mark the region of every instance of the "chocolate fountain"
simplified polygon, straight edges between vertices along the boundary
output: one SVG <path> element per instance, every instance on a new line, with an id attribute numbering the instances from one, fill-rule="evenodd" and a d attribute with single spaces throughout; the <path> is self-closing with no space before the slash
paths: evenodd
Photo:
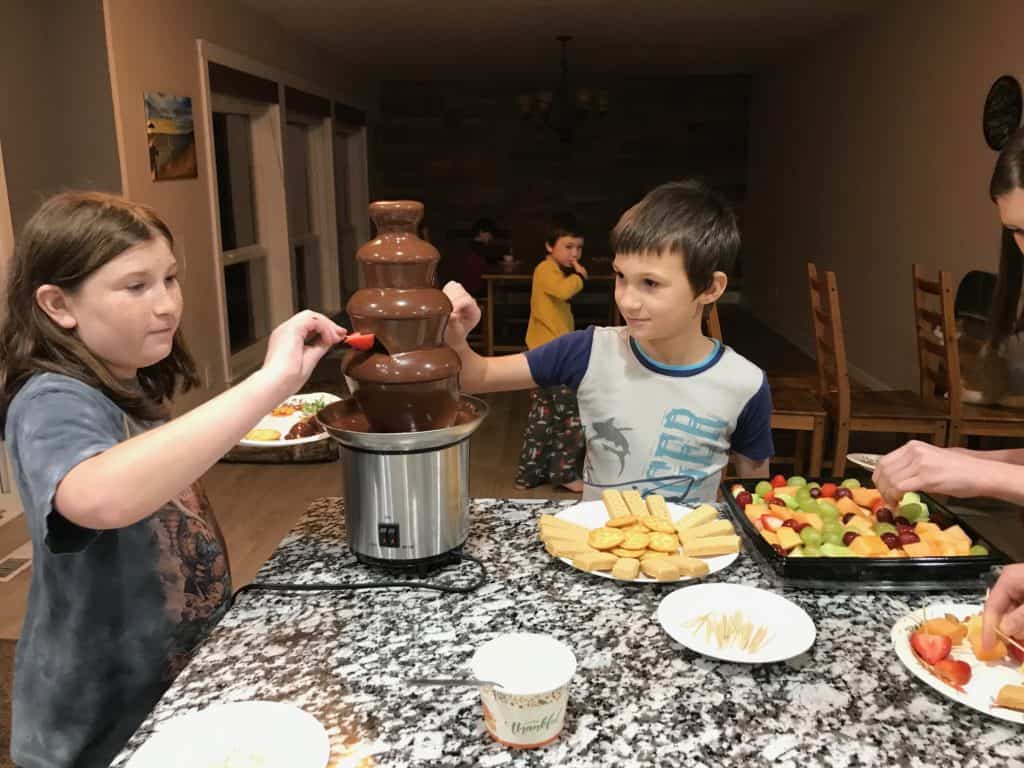
<path id="1" fill-rule="evenodd" d="M 414 233 L 424 211 L 421 203 L 412 201 L 381 201 L 370 204 L 369 213 L 377 228 L 377 237 L 363 245 L 356 254 L 366 286 L 352 295 L 347 305 L 352 330 L 376 336 L 374 346 L 367 351 L 349 350 L 341 365 L 353 396 L 322 409 L 316 418 L 341 448 L 347 528 L 350 546 L 359 560 L 373 564 L 423 566 L 449 561 L 468 536 L 468 492 L 469 439 L 488 413 L 484 401 L 458 393 L 459 356 L 442 341 L 452 306 L 445 294 L 433 285 L 440 253 Z"/>

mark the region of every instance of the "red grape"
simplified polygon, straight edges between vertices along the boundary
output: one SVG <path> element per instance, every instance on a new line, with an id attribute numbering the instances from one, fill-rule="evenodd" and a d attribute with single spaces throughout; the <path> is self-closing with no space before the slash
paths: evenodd
<path id="1" fill-rule="evenodd" d="M 886 507 L 879 507 L 876 512 L 875 515 L 878 522 L 893 523 L 894 517 L 892 511 Z"/>
<path id="2" fill-rule="evenodd" d="M 847 498 L 852 498 L 852 492 L 849 488 L 841 487 L 836 490 L 835 497 L 836 499 Z"/>
<path id="3" fill-rule="evenodd" d="M 903 516 L 896 516 L 892 522 L 898 527 L 903 526 L 911 526 L 910 520 Z"/>
<path id="4" fill-rule="evenodd" d="M 853 531 L 849 531 L 844 534 L 842 541 L 845 546 L 849 546 L 852 541 L 857 538 L 859 534 Z"/>
<path id="5" fill-rule="evenodd" d="M 881 535 L 880 537 L 890 550 L 896 549 L 900 547 L 899 537 L 895 534 L 891 532 L 888 532 Z"/>
<path id="6" fill-rule="evenodd" d="M 916 543 L 920 541 L 920 539 L 917 534 L 912 531 L 906 531 L 899 534 L 898 538 L 901 546 L 905 546 L 908 544 Z"/>
<path id="7" fill-rule="evenodd" d="M 735 497 L 736 503 L 739 505 L 741 509 L 745 507 L 753 502 L 753 497 L 751 493 L 747 491 L 743 491 Z"/>

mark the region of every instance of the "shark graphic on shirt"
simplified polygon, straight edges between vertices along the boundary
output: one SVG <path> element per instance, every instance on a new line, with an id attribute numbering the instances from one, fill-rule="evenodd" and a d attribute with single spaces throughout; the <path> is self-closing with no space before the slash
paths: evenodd
<path id="1" fill-rule="evenodd" d="M 615 417 L 591 423 L 592 436 L 588 440 L 588 450 L 592 448 L 605 450 L 618 457 L 620 465 L 619 476 L 624 471 L 626 460 L 630 454 L 630 445 L 624 433 L 632 428 L 622 428 L 615 425 Z"/>

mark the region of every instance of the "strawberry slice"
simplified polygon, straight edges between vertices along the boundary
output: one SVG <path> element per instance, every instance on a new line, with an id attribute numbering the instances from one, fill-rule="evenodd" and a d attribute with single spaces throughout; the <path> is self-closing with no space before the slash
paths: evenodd
<path id="1" fill-rule="evenodd" d="M 834 498 L 838 489 L 837 485 L 833 483 L 824 483 L 821 487 L 820 492 L 820 496 L 828 498 Z"/>
<path id="2" fill-rule="evenodd" d="M 966 662 L 949 658 L 944 658 L 933 665 L 933 672 L 942 680 L 959 689 L 968 683 L 971 678 L 972 672 L 971 668 Z"/>
<path id="3" fill-rule="evenodd" d="M 347 345 L 359 351 L 368 351 L 373 347 L 375 340 L 375 335 L 368 333 L 359 333 L 358 332 L 348 334 L 343 341 Z"/>
<path id="4" fill-rule="evenodd" d="M 949 637 L 917 631 L 910 635 L 910 644 L 916 655 L 926 663 L 933 666 L 948 657 L 952 648 L 952 642 Z"/>
<path id="5" fill-rule="evenodd" d="M 767 529 L 774 532 L 780 529 L 783 525 L 785 521 L 781 518 L 774 515 L 764 514 L 760 519 L 763 526 Z"/>
<path id="6" fill-rule="evenodd" d="M 786 486 L 786 480 L 780 473 L 771 478 L 770 483 L 771 487 L 782 487 Z"/>

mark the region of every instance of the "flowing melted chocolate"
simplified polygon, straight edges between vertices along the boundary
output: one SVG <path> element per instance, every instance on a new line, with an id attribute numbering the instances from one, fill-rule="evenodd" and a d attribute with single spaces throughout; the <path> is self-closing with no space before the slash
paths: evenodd
<path id="1" fill-rule="evenodd" d="M 370 211 L 379 235 L 359 248 L 356 255 L 362 269 L 366 286 L 351 297 L 346 308 L 356 331 L 376 334 L 387 353 L 376 349 L 366 352 L 349 351 L 343 359 L 342 369 L 350 382 L 354 399 L 365 418 L 369 431 L 396 432 L 419 431 L 453 426 L 457 417 L 459 400 L 458 380 L 461 364 L 457 354 L 443 343 L 444 332 L 452 306 L 443 292 L 432 286 L 440 254 L 435 248 L 415 235 L 416 226 L 423 214 L 423 204 L 413 201 L 381 201 L 371 204 Z"/>

